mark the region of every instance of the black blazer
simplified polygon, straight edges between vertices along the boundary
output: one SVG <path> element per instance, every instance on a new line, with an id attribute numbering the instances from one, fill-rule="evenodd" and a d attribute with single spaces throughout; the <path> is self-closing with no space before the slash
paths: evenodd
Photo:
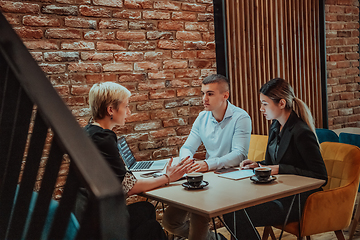
<path id="1" fill-rule="evenodd" d="M 272 161 L 267 147 L 265 158 L 261 163 L 265 165 L 279 165 L 279 174 L 293 174 L 326 180 L 328 179 L 325 165 L 321 155 L 318 143 L 315 134 L 310 129 L 306 123 L 300 119 L 293 110 L 282 131 L 284 131 L 281 138 L 278 149 L 277 158 L 275 162 Z M 279 128 L 280 128 L 280 123 L 276 120 L 274 120 L 270 128 L 269 134 L 268 145 L 275 138 Z"/>

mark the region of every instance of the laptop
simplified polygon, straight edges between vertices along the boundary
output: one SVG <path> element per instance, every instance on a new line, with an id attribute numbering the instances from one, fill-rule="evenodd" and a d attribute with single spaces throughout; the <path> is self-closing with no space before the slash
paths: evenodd
<path id="1" fill-rule="evenodd" d="M 120 154 L 125 164 L 130 171 L 145 171 L 160 170 L 164 169 L 166 165 L 168 162 L 168 160 L 145 161 L 136 161 L 136 160 L 129 147 L 125 139 L 125 137 L 120 137 L 117 142 L 117 146 Z"/>

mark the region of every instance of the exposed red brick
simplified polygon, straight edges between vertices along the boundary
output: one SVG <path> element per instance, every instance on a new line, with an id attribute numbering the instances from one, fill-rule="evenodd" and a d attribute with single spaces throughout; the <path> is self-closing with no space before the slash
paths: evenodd
<path id="1" fill-rule="evenodd" d="M 90 90 L 91 86 L 83 85 L 72 85 L 71 88 L 71 94 L 74 95 L 88 95 Z"/>
<path id="2" fill-rule="evenodd" d="M 177 111 L 178 116 L 188 116 L 190 113 L 190 108 L 188 107 L 180 107 L 182 108 L 178 108 Z"/>
<path id="3" fill-rule="evenodd" d="M 129 42 L 129 44 L 128 49 L 131 50 L 143 51 L 144 50 L 155 50 L 156 48 L 156 42 L 142 41 L 140 42 Z"/>
<path id="4" fill-rule="evenodd" d="M 176 79 L 174 80 L 166 80 L 166 87 L 171 87 L 175 88 L 184 87 L 188 87 L 190 86 L 189 81 L 190 80 L 184 80 Z"/>
<path id="5" fill-rule="evenodd" d="M 128 117 L 126 118 L 126 122 L 141 122 L 146 121 L 150 119 L 150 117 L 149 113 L 133 113 Z"/>
<path id="6" fill-rule="evenodd" d="M 166 39 L 174 39 L 174 34 L 171 32 L 166 32 L 154 31 L 150 31 L 146 33 L 146 38 L 149 40 Z"/>
<path id="7" fill-rule="evenodd" d="M 162 64 L 161 62 L 137 62 L 135 63 L 134 64 L 134 70 L 140 71 L 143 70 L 159 70 L 161 68 Z"/>
<path id="8" fill-rule="evenodd" d="M 119 7 L 119 8 L 123 6 L 123 5 L 122 1 L 116 0 L 93 0 L 93 4 L 96 5 L 106 6 L 113 7 Z"/>
<path id="9" fill-rule="evenodd" d="M 94 31 L 89 31 L 84 33 L 84 39 L 89 40 L 114 40 L 115 38 L 115 34 L 114 32 L 110 32 Z"/>
<path id="10" fill-rule="evenodd" d="M 185 25 L 185 30 L 192 31 L 207 31 L 209 30 L 208 23 L 206 22 L 186 22 Z"/>
<path id="11" fill-rule="evenodd" d="M 129 22 L 129 29 L 132 30 L 156 30 L 156 27 L 153 22 L 145 21 L 131 21 L 133 22 Z"/>
<path id="12" fill-rule="evenodd" d="M 184 127 L 177 127 L 176 130 L 177 135 L 189 135 L 191 130 L 191 126 L 186 126 Z"/>
<path id="13" fill-rule="evenodd" d="M 114 82 L 117 80 L 117 76 L 114 74 L 109 74 L 101 73 L 103 74 L 98 74 L 86 75 L 86 83 L 89 84 L 94 84 L 100 82 L 105 82 L 109 81 Z"/>
<path id="14" fill-rule="evenodd" d="M 175 73 L 175 77 L 178 78 L 192 78 L 199 77 L 200 75 L 200 71 L 198 70 L 187 69 L 185 70 L 180 70 L 176 72 Z"/>
<path id="15" fill-rule="evenodd" d="M 107 72 L 108 71 L 112 72 L 121 71 L 132 71 L 133 69 L 133 64 L 131 63 L 111 63 L 107 64 L 104 64 L 103 67 L 103 71 Z"/>
<path id="16" fill-rule="evenodd" d="M 41 39 L 43 36 L 43 31 L 40 29 L 32 29 L 25 27 L 15 27 L 14 29 L 19 36 L 24 39 Z"/>
<path id="17" fill-rule="evenodd" d="M 24 16 L 23 19 L 23 23 L 24 25 L 35 26 L 49 26 L 53 27 L 60 26 L 60 20 L 56 18 L 44 16 Z"/>
<path id="18" fill-rule="evenodd" d="M 169 51 L 158 51 L 154 52 L 146 52 L 144 56 L 144 59 L 147 60 L 157 60 L 170 59 L 171 57 L 171 52 Z"/>
<path id="19" fill-rule="evenodd" d="M 158 100 L 156 101 L 149 101 L 141 103 L 139 103 L 136 105 L 136 109 L 139 111 L 147 111 L 156 109 L 160 109 L 164 108 L 164 104 L 162 100 Z"/>
<path id="20" fill-rule="evenodd" d="M 81 41 L 77 41 L 79 42 L 65 42 L 61 43 L 61 49 L 72 50 L 94 50 L 95 48 L 95 46 L 93 42 Z"/>
<path id="21" fill-rule="evenodd" d="M 171 110 L 153 110 L 155 111 L 151 111 L 151 119 L 163 119 L 176 117 L 176 113 Z"/>
<path id="22" fill-rule="evenodd" d="M 207 50 L 209 51 L 199 51 L 197 52 L 199 60 L 200 59 L 214 59 L 216 58 L 216 54 L 215 51 L 211 51 Z"/>
<path id="23" fill-rule="evenodd" d="M 165 147 L 167 148 L 162 148 L 154 151 L 153 154 L 153 158 L 162 158 L 172 156 L 177 156 L 179 154 L 178 149 L 177 147 Z"/>
<path id="24" fill-rule="evenodd" d="M 110 61 L 114 59 L 113 53 L 104 53 L 82 52 L 81 55 L 81 59 L 85 61 Z"/>
<path id="25" fill-rule="evenodd" d="M 153 8 L 153 1 L 151 0 L 124 0 L 124 5 L 126 8 L 139 9 L 149 9 Z"/>
<path id="26" fill-rule="evenodd" d="M 64 97 L 63 99 L 66 104 L 70 106 L 84 106 L 86 104 L 86 100 L 85 97 L 81 96 L 72 96 L 68 97 Z"/>
<path id="27" fill-rule="evenodd" d="M 195 21 L 197 17 L 196 18 L 196 13 L 184 12 L 173 12 L 171 18 L 173 20 L 178 20 L 191 21 Z"/>
<path id="28" fill-rule="evenodd" d="M 66 65 L 64 64 L 53 64 L 41 63 L 39 65 L 44 72 L 48 74 L 57 74 L 64 73 L 66 69 Z"/>
<path id="29" fill-rule="evenodd" d="M 182 6 L 182 10 L 188 11 L 201 12 L 205 12 L 206 10 L 206 5 L 197 4 L 191 3 L 183 3 Z"/>
<path id="30" fill-rule="evenodd" d="M 193 41 L 201 40 L 202 38 L 201 33 L 199 32 L 183 31 L 179 31 L 177 32 L 176 33 L 176 39 L 183 40 L 195 40 Z"/>
<path id="31" fill-rule="evenodd" d="M 158 129 L 162 127 L 161 122 L 162 121 L 150 121 L 152 122 L 140 123 L 135 125 L 134 128 L 135 131 L 139 131 L 150 130 Z"/>
<path id="32" fill-rule="evenodd" d="M 100 72 L 101 72 L 102 68 L 101 64 L 97 63 L 70 63 L 68 66 L 68 70 L 71 72 L 85 72 L 90 73 L 95 72 L 93 73 Z"/>
<path id="33" fill-rule="evenodd" d="M 59 51 L 57 52 L 45 52 L 44 55 L 44 59 L 49 62 L 65 62 L 78 61 L 79 59 L 79 53 L 77 52 L 63 52 Z"/>
<path id="34" fill-rule="evenodd" d="M 195 51 L 173 51 L 172 53 L 172 57 L 178 59 L 189 59 L 196 58 L 197 54 L 197 52 Z"/>
<path id="35" fill-rule="evenodd" d="M 175 136 L 173 137 L 168 137 L 166 140 L 167 147 L 168 146 L 173 146 L 178 145 L 182 146 L 185 142 L 187 138 L 187 136 Z"/>
<path id="36" fill-rule="evenodd" d="M 164 120 L 163 119 L 163 123 L 164 127 L 168 127 L 179 126 L 187 125 L 188 124 L 186 119 L 184 118 L 172 118 L 174 119 Z"/>
<path id="37" fill-rule="evenodd" d="M 162 63 L 164 64 L 164 69 L 176 69 L 187 68 L 188 66 L 188 65 L 187 61 L 183 60 L 166 60 Z"/>
<path id="38" fill-rule="evenodd" d="M 102 29 L 113 29 L 122 30 L 126 30 L 128 26 L 128 22 L 125 20 L 107 19 L 101 19 L 99 23 L 99 28 Z"/>
<path id="39" fill-rule="evenodd" d="M 0 1 L 0 10 L 3 12 L 25 13 L 27 13 L 35 14 L 39 13 L 39 9 L 40 9 L 38 4 L 34 4 L 18 2 L 6 1 Z"/>
<path id="40" fill-rule="evenodd" d="M 145 74 L 141 73 L 128 73 L 124 74 L 119 74 L 119 82 L 140 82 L 145 80 L 146 76 Z"/>
<path id="41" fill-rule="evenodd" d="M 189 67 L 192 68 L 210 68 L 212 66 L 212 62 L 208 60 L 190 60 L 189 63 Z"/>
<path id="42" fill-rule="evenodd" d="M 148 75 L 149 79 L 165 79 L 174 78 L 174 73 L 175 72 L 166 70 L 164 71 L 149 72 Z"/>
<path id="43" fill-rule="evenodd" d="M 144 56 L 143 52 L 119 52 L 114 54 L 114 57 L 116 61 L 140 61 L 144 59 L 143 54 Z"/>
<path id="44" fill-rule="evenodd" d="M 98 42 L 97 43 L 97 47 L 96 45 L 97 50 L 104 51 L 124 50 L 127 50 L 127 44 L 126 42 L 114 41 L 100 41 Z"/>
<path id="45" fill-rule="evenodd" d="M 161 30 L 168 30 L 179 31 L 184 29 L 184 22 L 178 21 L 159 21 L 158 24 L 158 29 Z"/>
<path id="46" fill-rule="evenodd" d="M 94 7 L 85 5 L 81 5 L 79 8 L 79 11 L 81 15 L 91 17 L 111 17 L 111 10 L 105 8 L 99 7 Z"/>
<path id="47" fill-rule="evenodd" d="M 117 31 L 116 36 L 117 39 L 122 40 L 145 40 L 145 33 L 143 32 L 125 31 L 127 32 Z"/>
<path id="48" fill-rule="evenodd" d="M 154 9 L 169 10 L 176 10 L 176 11 L 181 9 L 181 3 L 166 1 L 155 1 L 154 4 Z"/>
<path id="49" fill-rule="evenodd" d="M 165 20 L 170 19 L 170 13 L 166 11 L 160 11 L 157 10 L 153 11 L 144 11 L 143 14 L 143 19 L 148 20 L 146 19 L 155 20 Z"/>
<path id="50" fill-rule="evenodd" d="M 70 92 L 69 87 L 68 85 L 58 85 L 54 87 L 60 96 L 64 96 L 69 95 Z"/>
<path id="51" fill-rule="evenodd" d="M 214 21 L 214 17 L 213 13 L 199 13 L 197 19 L 200 22 L 207 22 Z"/>
<path id="52" fill-rule="evenodd" d="M 154 90 L 158 89 L 165 88 L 165 84 L 164 81 L 149 81 L 147 82 L 142 82 L 138 84 L 138 90 Z"/>
<path id="53" fill-rule="evenodd" d="M 155 91 L 153 90 L 149 92 L 150 99 L 163 99 L 174 98 L 176 94 L 175 95 L 175 90 L 169 90 Z"/>
<path id="54" fill-rule="evenodd" d="M 129 101 L 131 102 L 144 101 L 149 99 L 148 94 L 148 92 L 144 92 L 140 93 L 138 92 L 134 92 L 136 93 L 132 93 L 132 94 Z"/>
<path id="55" fill-rule="evenodd" d="M 44 60 L 42 52 L 31 52 L 31 54 L 35 61 L 39 62 L 44 61 Z"/>
<path id="56" fill-rule="evenodd" d="M 162 138 L 166 137 L 175 136 L 176 134 L 176 132 L 174 128 L 164 128 L 166 129 L 162 129 L 155 131 L 150 131 L 150 134 L 149 132 L 150 137 L 155 139 L 158 138 Z"/>
<path id="57" fill-rule="evenodd" d="M 97 25 L 96 21 L 94 20 L 90 20 L 82 18 L 76 17 L 66 17 L 64 20 L 65 27 L 66 26 L 70 27 L 81 28 L 96 29 Z"/>
<path id="58" fill-rule="evenodd" d="M 128 134 L 124 137 L 126 137 L 126 141 L 129 143 L 131 143 L 139 141 L 144 141 L 148 140 L 148 138 L 149 134 L 147 133 L 134 133 L 132 134 Z"/>
<path id="59" fill-rule="evenodd" d="M 182 89 L 178 89 L 177 91 L 177 95 L 178 97 L 187 96 L 197 96 L 201 94 L 201 89 L 199 88 L 186 88 Z"/>

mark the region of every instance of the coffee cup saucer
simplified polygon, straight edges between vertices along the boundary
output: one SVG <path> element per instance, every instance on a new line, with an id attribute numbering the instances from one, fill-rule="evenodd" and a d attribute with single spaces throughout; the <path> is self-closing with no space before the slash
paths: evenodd
<path id="1" fill-rule="evenodd" d="M 210 184 L 206 181 L 202 181 L 202 183 L 197 187 L 189 185 L 188 182 L 185 182 L 181 185 L 187 189 L 201 189 L 209 185 Z"/>
<path id="2" fill-rule="evenodd" d="M 273 181 L 277 179 L 276 177 L 271 175 L 268 179 L 264 179 L 264 180 L 256 178 L 258 177 L 254 175 L 255 176 L 250 177 L 250 181 L 251 180 L 256 183 L 268 183 Z"/>

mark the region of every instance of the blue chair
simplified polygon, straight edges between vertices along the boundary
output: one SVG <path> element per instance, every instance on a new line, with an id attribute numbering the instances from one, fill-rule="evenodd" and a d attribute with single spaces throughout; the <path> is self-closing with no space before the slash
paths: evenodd
<path id="1" fill-rule="evenodd" d="M 316 134 L 318 138 L 319 143 L 326 142 L 339 142 L 339 138 L 337 134 L 333 131 L 329 129 L 324 129 L 316 128 Z"/>
<path id="2" fill-rule="evenodd" d="M 339 142 L 349 144 L 354 145 L 360 148 L 360 135 L 358 134 L 354 134 L 341 132 L 339 136 Z"/>

